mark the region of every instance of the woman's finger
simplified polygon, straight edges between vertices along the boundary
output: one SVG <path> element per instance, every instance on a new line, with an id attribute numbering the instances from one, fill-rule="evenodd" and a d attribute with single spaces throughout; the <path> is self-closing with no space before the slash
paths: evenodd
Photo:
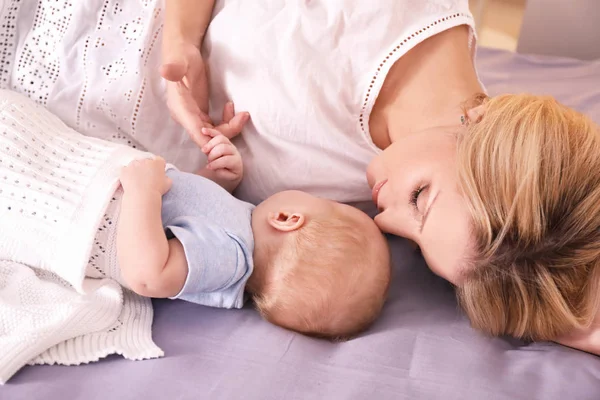
<path id="1" fill-rule="evenodd" d="M 235 150 L 233 146 L 227 143 L 219 143 L 209 152 L 207 156 L 208 162 L 211 162 L 221 157 L 226 156 L 233 155 L 235 154 Z"/>
<path id="2" fill-rule="evenodd" d="M 250 118 L 250 114 L 247 112 L 237 113 L 228 123 L 221 124 L 217 128 L 220 132 L 228 138 L 231 139 L 238 135 L 243 129 L 244 125 L 248 122 Z"/>
<path id="3" fill-rule="evenodd" d="M 210 117 L 207 113 L 202 110 L 201 103 L 205 102 L 199 99 L 203 96 L 198 96 L 194 93 L 194 89 L 191 88 L 192 86 L 187 76 L 184 76 L 181 80 L 177 82 L 178 89 L 178 93 L 181 97 L 184 102 L 192 109 L 194 114 L 198 115 L 202 121 L 211 125 L 212 127 L 212 121 Z M 208 107 L 206 104 L 207 109 L 208 111 Z"/>
<path id="4" fill-rule="evenodd" d="M 237 160 L 236 156 L 232 155 L 226 155 L 228 156 L 221 157 L 207 164 L 207 168 L 208 168 L 212 170 L 227 169 L 231 169 L 235 167 L 237 162 Z"/>
<path id="5" fill-rule="evenodd" d="M 201 133 L 204 123 L 199 116 L 189 112 L 182 112 L 177 118 L 178 121 L 188 133 L 188 134 L 196 144 L 198 146 L 201 148 L 208 143 L 211 138 Z"/>
<path id="6" fill-rule="evenodd" d="M 224 123 L 228 123 L 234 118 L 235 114 L 235 110 L 233 102 L 229 101 L 230 102 L 227 102 L 223 110 L 222 122 Z"/>
<path id="7" fill-rule="evenodd" d="M 200 147 L 204 146 L 210 139 L 202 134 L 202 128 L 206 126 L 208 122 L 204 121 L 200 110 L 189 94 L 189 90 L 180 82 L 174 83 L 176 92 L 172 94 L 173 99 L 169 104 L 172 116 L 187 132 L 195 143 Z"/>
<path id="8" fill-rule="evenodd" d="M 177 82 L 182 80 L 186 74 L 188 69 L 187 63 L 183 60 L 175 60 L 169 63 L 163 64 L 160 68 L 160 73 L 163 78 L 169 81 L 173 82 Z"/>

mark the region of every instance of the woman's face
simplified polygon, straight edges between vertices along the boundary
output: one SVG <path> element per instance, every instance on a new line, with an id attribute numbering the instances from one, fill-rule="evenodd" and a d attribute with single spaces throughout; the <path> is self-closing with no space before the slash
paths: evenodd
<path id="1" fill-rule="evenodd" d="M 453 283 L 458 283 L 461 268 L 469 250 L 471 241 L 469 226 L 469 216 L 466 204 L 458 189 L 457 181 L 456 154 L 457 141 L 456 134 L 447 129 L 436 129 L 411 135 L 393 143 L 371 162 L 367 171 L 368 182 L 373 189 L 373 196 L 380 212 L 375 218 L 376 223 L 382 231 L 407 238 L 417 243 L 428 265 L 433 272 Z"/>

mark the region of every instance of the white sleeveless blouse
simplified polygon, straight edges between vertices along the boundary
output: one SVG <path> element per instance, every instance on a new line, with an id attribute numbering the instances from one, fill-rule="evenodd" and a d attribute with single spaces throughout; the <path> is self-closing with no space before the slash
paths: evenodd
<path id="1" fill-rule="evenodd" d="M 212 21 L 205 39 L 203 53 L 210 71 L 211 116 L 218 122 L 224 102 L 234 100 L 237 111 L 248 110 L 253 118 L 237 141 L 244 160 L 245 177 L 236 194 L 246 201 L 257 202 L 278 191 L 294 188 L 343 202 L 369 200 L 370 194 L 365 175 L 366 167 L 378 150 L 371 141 L 368 127 L 369 115 L 388 71 L 395 61 L 424 39 L 457 25 L 474 25 L 466 0 L 274 0 L 257 2 L 244 0 L 217 0 Z M 159 154 L 183 170 L 191 171 L 204 165 L 204 157 L 178 125 L 171 120 L 165 102 L 164 84 L 158 73 L 164 6 L 160 0 L 0 0 L 0 85 L 25 94 L 47 107 L 73 128 L 85 134 L 127 144 Z"/>

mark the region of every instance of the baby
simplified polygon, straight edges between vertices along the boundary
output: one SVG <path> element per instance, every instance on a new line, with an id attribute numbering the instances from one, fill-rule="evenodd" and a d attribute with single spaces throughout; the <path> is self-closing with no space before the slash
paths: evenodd
<path id="1" fill-rule="evenodd" d="M 223 188 L 233 190 L 241 178 L 243 166 L 239 153 L 227 138 L 214 129 L 203 129 L 204 133 L 213 137 L 203 149 L 209 161 L 208 166 L 196 175 L 169 169 L 165 172 L 165 162 L 159 158 L 134 161 L 123 169 L 120 177 L 123 193 L 117 227 L 117 257 L 124 282 L 134 291 L 143 296 L 177 298 L 214 307 L 239 308 L 244 304 L 244 292 L 249 293 L 263 317 L 274 324 L 309 335 L 331 338 L 345 338 L 361 332 L 378 316 L 384 302 L 390 278 L 390 260 L 386 241 L 373 222 L 366 214 L 354 208 L 297 191 L 284 191 L 271 196 L 256 207 L 236 199 Z"/>
<path id="2" fill-rule="evenodd" d="M 237 150 L 218 128 L 202 131 L 211 138 L 202 149 L 209 162 L 197 175 L 181 172 L 153 155 L 124 146 L 81 135 L 69 128 L 48 111 L 23 96 L 7 91 L 0 91 L 0 128 L 1 157 L 0 216 L 4 229 L 0 230 L 0 257 L 51 270 L 61 267 L 73 272 L 65 278 L 75 286 L 82 275 L 113 278 L 140 295 L 151 297 L 176 298 L 213 307 L 241 308 L 248 293 L 265 319 L 282 327 L 309 335 L 331 338 L 348 338 L 366 329 L 381 312 L 390 280 L 390 258 L 386 240 L 369 217 L 355 208 L 295 191 L 277 193 L 255 207 L 231 196 L 243 176 L 243 163 Z"/>

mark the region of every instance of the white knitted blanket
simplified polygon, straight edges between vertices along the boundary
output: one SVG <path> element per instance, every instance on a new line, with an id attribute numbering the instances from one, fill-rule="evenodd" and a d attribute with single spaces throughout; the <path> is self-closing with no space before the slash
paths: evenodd
<path id="1" fill-rule="evenodd" d="M 152 342 L 151 329 L 153 313 L 150 299 L 143 298 L 123 288 L 114 279 L 93 279 L 85 276 L 86 267 L 99 222 L 118 182 L 118 172 L 121 166 L 136 158 L 143 157 L 143 153 L 83 136 L 71 130 L 53 115 L 24 96 L 0 90 L 0 383 L 4 383 L 25 364 L 54 364 L 73 365 L 90 362 L 114 353 L 135 360 L 159 357 L 164 353 Z"/>

